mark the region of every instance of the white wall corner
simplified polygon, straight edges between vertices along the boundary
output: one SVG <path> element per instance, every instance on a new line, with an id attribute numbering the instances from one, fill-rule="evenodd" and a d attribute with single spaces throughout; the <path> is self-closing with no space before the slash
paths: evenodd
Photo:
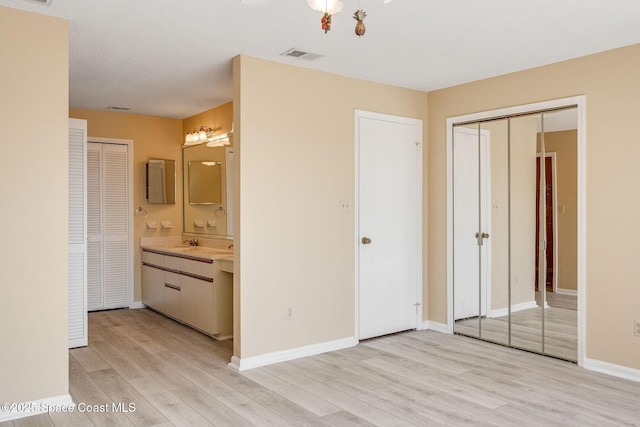
<path id="1" fill-rule="evenodd" d="M 583 368 L 594 371 L 637 382 L 640 382 L 640 370 L 594 359 L 585 358 L 584 361 Z"/>
<path id="2" fill-rule="evenodd" d="M 68 411 L 75 409 L 75 404 L 70 395 L 67 394 L 27 402 L 11 404 L 3 404 L 3 406 L 0 410 L 0 423 L 45 413 L 54 412 Z M 8 408 L 5 409 L 5 405 L 9 405 Z"/>
<path id="3" fill-rule="evenodd" d="M 354 337 L 349 337 L 341 339 L 317 344 L 309 345 L 293 349 L 269 353 L 264 355 L 241 358 L 233 356 L 229 365 L 238 371 L 242 371 L 272 364 L 296 359 L 323 353 L 342 349 L 352 347 L 358 344 L 358 340 Z"/>
<path id="4" fill-rule="evenodd" d="M 449 333 L 448 325 L 446 324 L 428 320 L 423 322 L 422 327 L 421 329 L 426 330 L 431 330 L 436 332 L 445 333 L 445 334 Z"/>

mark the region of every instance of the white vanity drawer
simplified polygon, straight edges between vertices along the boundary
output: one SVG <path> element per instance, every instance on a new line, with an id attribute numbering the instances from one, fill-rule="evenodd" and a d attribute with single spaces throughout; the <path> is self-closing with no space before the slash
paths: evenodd
<path id="1" fill-rule="evenodd" d="M 166 271 L 164 273 L 164 280 L 165 286 L 170 287 L 180 292 L 181 278 L 180 274 L 179 274 Z"/>
<path id="2" fill-rule="evenodd" d="M 152 264 L 156 266 L 163 267 L 164 265 L 164 255 L 146 251 L 142 251 L 142 261 L 145 263 Z"/>
<path id="3" fill-rule="evenodd" d="M 165 255 L 164 258 L 164 267 L 169 269 L 178 271 L 181 270 L 180 266 L 181 262 L 181 258 Z"/>
<path id="4" fill-rule="evenodd" d="M 214 274 L 214 270 L 213 263 L 204 262 L 195 260 L 185 259 L 181 259 L 181 263 L 180 270 L 186 273 L 189 273 L 209 278 L 213 278 Z"/>

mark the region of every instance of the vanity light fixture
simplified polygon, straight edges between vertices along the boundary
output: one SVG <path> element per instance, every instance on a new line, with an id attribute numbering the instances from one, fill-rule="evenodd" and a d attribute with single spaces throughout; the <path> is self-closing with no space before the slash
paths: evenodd
<path id="1" fill-rule="evenodd" d="M 197 130 L 193 130 L 192 132 L 188 132 L 186 136 L 184 146 L 188 146 L 197 145 L 210 141 L 214 138 L 213 134 L 217 131 L 209 127 L 202 126 Z"/>
<path id="2" fill-rule="evenodd" d="M 215 137 L 209 140 L 206 145 L 208 147 L 221 147 L 225 146 L 230 145 L 230 141 L 229 139 L 232 134 L 230 131 L 229 133 L 225 133 Z"/>
<path id="3" fill-rule="evenodd" d="M 206 145 L 208 147 L 221 147 L 230 145 L 230 139 L 233 135 L 234 126 L 232 122 L 231 130 L 228 132 L 209 139 Z"/>

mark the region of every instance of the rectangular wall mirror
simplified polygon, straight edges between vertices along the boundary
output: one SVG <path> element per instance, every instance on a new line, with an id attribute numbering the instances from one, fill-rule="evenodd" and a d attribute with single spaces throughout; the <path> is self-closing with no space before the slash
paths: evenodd
<path id="1" fill-rule="evenodd" d="M 150 159 L 146 164 L 146 185 L 145 192 L 148 203 L 153 204 L 175 204 L 176 184 L 176 161 L 164 159 Z"/>
<path id="2" fill-rule="evenodd" d="M 183 232 L 187 235 L 212 237 L 222 239 L 232 239 L 233 229 L 233 164 L 233 147 L 209 147 L 204 144 L 183 148 Z"/>
<path id="3" fill-rule="evenodd" d="M 189 204 L 219 204 L 222 202 L 221 179 L 221 162 L 209 160 L 188 161 Z"/>

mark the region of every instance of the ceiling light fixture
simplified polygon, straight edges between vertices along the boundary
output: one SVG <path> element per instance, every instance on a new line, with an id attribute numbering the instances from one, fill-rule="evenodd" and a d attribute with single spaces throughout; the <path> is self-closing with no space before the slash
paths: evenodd
<path id="1" fill-rule="evenodd" d="M 325 13 L 332 14 L 338 13 L 342 10 L 343 6 L 343 2 L 339 0 L 307 0 L 308 5 L 314 10 Z"/>
<path id="2" fill-rule="evenodd" d="M 312 9 L 323 13 L 321 20 L 321 28 L 326 33 L 331 30 L 332 19 L 332 15 L 343 10 L 343 2 L 340 0 L 307 0 L 308 4 Z M 357 21 L 355 30 L 356 36 L 363 36 L 366 30 L 363 21 L 367 14 L 363 9 L 359 9 L 354 12 L 353 18 Z M 394 0 L 383 0 L 384 5 Z"/>

